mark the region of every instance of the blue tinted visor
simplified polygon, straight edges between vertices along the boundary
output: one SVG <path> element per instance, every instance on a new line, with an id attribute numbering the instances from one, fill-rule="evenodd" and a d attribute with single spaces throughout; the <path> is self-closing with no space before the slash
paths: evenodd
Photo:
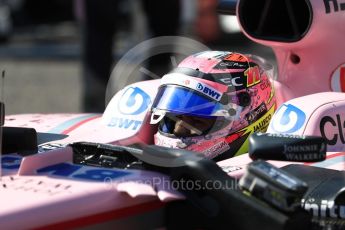
<path id="1" fill-rule="evenodd" d="M 217 111 L 221 110 L 224 106 L 218 102 L 199 93 L 193 90 L 183 87 L 175 85 L 166 85 L 159 88 L 156 98 L 152 106 L 152 110 L 153 109 L 165 110 L 163 111 L 179 114 L 186 114 L 204 117 L 209 117 L 215 115 Z"/>

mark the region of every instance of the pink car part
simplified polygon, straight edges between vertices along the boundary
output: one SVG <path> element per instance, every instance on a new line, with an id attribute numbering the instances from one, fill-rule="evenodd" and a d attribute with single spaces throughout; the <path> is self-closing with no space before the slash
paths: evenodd
<path id="1" fill-rule="evenodd" d="M 345 92 L 345 53 L 340 51 L 345 47 L 344 43 L 345 29 L 342 22 L 345 18 L 344 10 L 341 2 L 337 1 L 310 0 L 295 1 L 283 1 L 272 3 L 269 1 L 255 1 L 241 0 L 237 2 L 236 12 L 242 31 L 247 37 L 255 42 L 272 48 L 276 57 L 278 68 L 278 78 L 279 84 L 275 85 L 277 93 L 281 98 L 280 101 L 285 101 L 297 97 L 320 92 L 332 91 L 339 92 Z"/>

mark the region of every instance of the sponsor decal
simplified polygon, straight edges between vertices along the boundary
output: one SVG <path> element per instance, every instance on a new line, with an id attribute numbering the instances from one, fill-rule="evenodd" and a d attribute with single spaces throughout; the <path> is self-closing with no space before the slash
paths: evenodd
<path id="1" fill-rule="evenodd" d="M 266 117 L 257 124 L 254 125 L 254 132 L 264 132 L 266 131 L 272 116 L 270 115 L 272 114 L 268 114 Z"/>
<path id="2" fill-rule="evenodd" d="M 210 86 L 203 84 L 196 80 L 191 77 L 187 77 L 181 74 L 177 73 L 166 74 L 162 79 L 162 84 L 171 85 L 169 84 L 174 84 L 181 85 L 186 87 L 197 91 L 209 97 L 218 101 L 222 98 L 221 97 L 222 93 L 219 91 Z M 226 86 L 223 87 L 226 88 Z"/>
<path id="3" fill-rule="evenodd" d="M 323 117 L 320 121 L 320 132 L 322 137 L 326 139 L 326 143 L 329 145 L 336 145 L 340 139 L 341 144 L 345 144 L 345 137 L 344 133 L 345 129 L 345 121 L 342 122 L 339 114 L 336 114 L 336 117 L 327 116 Z"/>
<path id="4" fill-rule="evenodd" d="M 326 154 L 325 149 L 326 147 L 323 143 L 319 149 L 319 145 L 315 144 L 309 145 L 286 145 L 285 143 L 283 152 L 288 160 L 301 161 L 309 161 L 315 159 L 324 159 Z"/>
<path id="5" fill-rule="evenodd" d="M 224 141 L 221 142 L 214 145 L 210 148 L 206 150 L 203 152 L 206 157 L 210 159 L 214 158 L 220 154 L 230 149 L 229 145 Z"/>
<path id="6" fill-rule="evenodd" d="M 58 176 L 78 179 L 82 179 L 95 181 L 104 182 L 105 180 L 110 178 L 113 179 L 131 174 L 130 172 L 126 172 L 118 170 L 114 170 L 98 168 L 88 167 L 83 166 L 79 165 L 75 165 L 70 163 L 60 163 L 62 164 L 58 164 L 50 166 L 37 170 L 38 175 L 39 174 L 46 174 Z"/>
<path id="7" fill-rule="evenodd" d="M 297 131 L 301 128 L 302 128 L 306 120 L 306 116 L 304 112 L 298 108 L 290 104 L 283 104 L 277 111 L 274 115 L 271 123 L 271 127 L 275 132 L 282 133 L 293 133 Z"/>
<path id="8" fill-rule="evenodd" d="M 218 101 L 219 101 L 221 97 L 221 93 L 220 93 L 217 91 L 200 83 L 198 83 L 196 87 L 196 89 L 200 92 L 201 92 L 206 95 Z"/>
<path id="9" fill-rule="evenodd" d="M 137 115 L 142 113 L 146 111 L 148 108 L 151 102 L 150 96 L 141 89 L 137 87 L 128 87 L 122 95 L 120 99 L 119 100 L 118 106 L 118 110 L 121 114 L 128 115 Z"/>
<path id="10" fill-rule="evenodd" d="M 327 14 L 337 12 L 340 10 L 341 11 L 345 11 L 345 3 L 339 3 L 338 0 L 324 0 L 325 12 Z"/>
<path id="11" fill-rule="evenodd" d="M 109 127 L 114 127 L 124 129 L 128 129 L 137 130 L 142 125 L 142 121 L 138 120 L 135 120 L 126 118 L 116 117 L 112 117 L 109 123 L 108 124 Z"/>
<path id="12" fill-rule="evenodd" d="M 248 126 L 247 130 L 246 128 L 246 133 L 259 132 L 264 132 L 266 131 L 268 126 L 270 122 L 275 109 L 275 108 L 274 104 L 268 111 L 266 114 L 261 117 L 254 123 Z"/>
<path id="13" fill-rule="evenodd" d="M 262 81 L 261 79 L 261 75 L 259 66 L 248 67 L 244 72 L 241 72 L 231 73 L 231 77 L 224 77 L 224 74 L 220 74 L 218 75 L 222 77 L 217 79 L 217 81 L 227 85 L 237 87 L 235 88 L 239 90 L 256 85 L 260 83 L 260 87 L 263 91 L 264 90 L 270 87 L 270 83 L 268 79 L 264 78 L 262 78 L 266 80 Z M 228 64 L 228 62 L 222 62 L 217 65 L 218 69 L 224 69 L 225 64 L 226 65 L 230 67 L 228 68 L 247 68 L 244 65 Z M 217 76 L 217 74 L 212 74 L 213 76 Z"/>
<path id="14" fill-rule="evenodd" d="M 317 144 L 309 145 L 286 145 L 285 143 L 283 152 L 284 154 L 289 153 L 295 153 L 312 152 L 317 152 L 318 150 L 318 146 Z"/>
<path id="15" fill-rule="evenodd" d="M 262 90 L 264 90 L 270 87 L 270 83 L 268 79 L 261 81 L 260 88 Z"/>
<path id="16" fill-rule="evenodd" d="M 108 118 L 107 122 L 107 126 L 116 128 L 125 129 L 138 130 L 142 124 L 142 120 L 138 119 L 137 116 L 142 116 L 140 115 L 145 114 L 151 102 L 151 99 L 149 95 L 141 89 L 137 87 L 127 87 L 117 101 L 117 113 Z M 134 115 L 137 119 L 133 119 Z"/>
<path id="17" fill-rule="evenodd" d="M 247 63 L 245 63 L 224 60 L 220 62 L 213 68 L 216 69 L 243 69 L 248 67 Z"/>
<path id="18" fill-rule="evenodd" d="M 239 77 L 232 77 L 222 78 L 218 80 L 225 84 L 229 86 L 239 87 L 243 87 L 244 85 L 243 78 L 238 76 Z"/>
<path id="19" fill-rule="evenodd" d="M 286 153 L 285 155 L 287 160 L 294 161 L 311 161 L 315 159 L 323 159 L 325 158 L 324 154 L 316 153 L 306 153 L 300 154 L 290 153 Z"/>
<path id="20" fill-rule="evenodd" d="M 302 198 L 301 203 L 302 207 L 313 214 L 313 216 L 318 217 L 324 217 L 339 218 L 344 219 L 345 217 L 345 206 L 343 205 L 338 205 L 334 204 L 334 201 L 321 200 L 321 203 L 317 202 L 315 202 L 313 198 L 310 198 L 306 203 L 304 198 L 303 200 Z"/>
<path id="21" fill-rule="evenodd" d="M 266 113 L 267 111 L 266 105 L 263 102 L 261 105 L 249 113 L 245 116 L 246 119 L 250 124 L 254 122 L 259 119 L 262 115 Z"/>
<path id="22" fill-rule="evenodd" d="M 331 77 L 331 90 L 335 92 L 345 92 L 345 64 L 341 64 L 332 74 Z"/>

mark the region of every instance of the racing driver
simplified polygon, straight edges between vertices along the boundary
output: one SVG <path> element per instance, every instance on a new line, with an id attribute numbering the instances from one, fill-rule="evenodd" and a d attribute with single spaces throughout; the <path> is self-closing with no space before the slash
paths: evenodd
<path id="1" fill-rule="evenodd" d="M 175 148 L 181 148 L 202 153 L 205 157 L 218 161 L 248 152 L 248 136 L 253 132 L 265 132 L 276 107 L 273 86 L 271 82 L 273 75 L 273 67 L 257 56 L 223 51 L 206 51 L 189 56 L 174 69 L 163 77 L 158 92 L 151 109 L 151 124 L 158 124 L 158 130 L 154 137 L 154 141 L 156 145 Z"/>

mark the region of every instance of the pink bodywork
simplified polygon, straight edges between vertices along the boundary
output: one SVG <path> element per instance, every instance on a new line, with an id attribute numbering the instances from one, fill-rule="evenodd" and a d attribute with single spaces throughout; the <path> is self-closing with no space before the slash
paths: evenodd
<path id="1" fill-rule="evenodd" d="M 1 229 L 72 228 L 90 226 L 99 226 L 99 224 L 111 224 L 115 226 L 126 226 L 139 227 L 147 213 L 162 213 L 164 202 L 184 198 L 179 193 L 157 181 L 169 181 L 164 175 L 152 172 L 133 170 L 107 170 L 100 173 L 120 174 L 119 178 L 106 177 L 102 180 L 85 176 L 89 172 L 101 169 L 87 166 L 81 166 L 73 170 L 72 160 L 72 151 L 69 146 L 21 158 L 16 153 L 2 156 L 2 172 L 1 177 L 3 186 L 0 190 L 0 198 L 2 205 L 0 212 Z M 153 134 L 151 133 L 146 110 L 139 114 L 133 115 L 123 115 L 118 109 L 118 105 L 123 98 L 124 94 L 121 90 L 109 104 L 103 116 L 99 114 L 57 114 L 53 115 L 31 114 L 6 116 L 5 126 L 24 127 L 33 127 L 40 133 L 52 133 L 68 135 L 65 139 L 44 143 L 41 147 L 54 144 L 63 145 L 79 141 L 89 141 L 103 143 L 114 143 L 124 145 L 140 142 L 151 143 Z M 73 173 L 56 175 L 54 171 L 42 172 L 38 170 L 59 164 L 72 167 Z M 149 81 L 131 85 L 132 89 L 144 89 L 151 98 L 156 94 L 154 83 Z M 159 214 L 153 227 L 161 227 L 164 223 Z M 109 123 L 113 119 L 130 119 L 122 121 L 117 126 Z M 133 123 L 131 119 L 142 122 Z"/>
<path id="2" fill-rule="evenodd" d="M 97 181 L 80 178 L 80 176 L 97 168 L 86 166 L 81 167 L 68 176 L 54 175 L 54 171 L 43 173 L 40 169 L 59 164 L 71 165 L 72 157 L 71 147 L 65 147 L 22 158 L 14 154 L 3 156 L 2 182 L 6 186 L 0 189 L 0 198 L 2 205 L 0 212 L 0 222 L 3 229 L 14 228 L 40 228 L 61 227 L 65 228 L 91 226 L 96 226 L 100 224 L 109 223 L 121 226 L 126 218 L 133 218 L 130 222 L 140 224 L 140 216 L 163 209 L 164 203 L 178 199 L 183 199 L 182 195 L 167 186 L 168 178 L 161 174 L 147 171 L 129 170 L 107 170 L 106 173 L 126 173 L 116 178 L 107 178 Z M 110 103 L 102 117 L 96 114 L 54 115 L 15 115 L 6 117 L 6 126 L 34 127 L 39 132 L 54 132 L 69 135 L 64 139 L 51 142 L 57 144 L 65 144 L 78 141 L 88 141 L 129 145 L 137 142 L 152 143 L 152 135 L 154 131 L 147 120 L 149 116 L 147 110 L 135 115 L 122 115 L 126 111 L 119 109 L 118 105 L 123 98 L 127 88 L 135 89 L 139 88 L 146 92 L 153 98 L 159 83 L 158 79 L 134 84 L 119 92 Z M 344 110 L 345 95 L 341 93 L 325 93 L 311 95 L 301 100 L 297 99 L 289 103 L 303 108 L 303 111 L 309 118 L 303 127 L 304 132 L 296 134 L 311 134 L 318 132 L 311 129 L 320 118 L 312 114 L 321 113 L 331 113 L 329 107 L 340 107 L 338 113 Z M 235 177 L 240 177 L 243 173 L 246 166 L 252 160 L 245 154 L 219 163 L 220 166 L 225 168 L 234 167 L 229 174 Z M 310 165 L 344 170 L 345 153 L 328 152 L 328 160 Z M 130 122 L 121 125 L 114 125 L 112 118 L 134 119 L 142 122 L 140 126 Z M 271 162 L 278 166 L 284 166 L 292 162 Z M 156 220 L 158 226 L 164 224 L 158 215 Z M 329 132 L 334 132 L 334 127 L 330 127 Z M 11 166 L 18 164 L 17 168 Z M 9 161 L 10 157 L 15 158 Z M 137 99 L 141 101 L 137 94 Z"/>
<path id="3" fill-rule="evenodd" d="M 275 85 L 278 96 L 284 101 L 297 97 L 320 92 L 332 91 L 339 92 L 345 92 L 345 53 L 341 50 L 344 50 L 345 28 L 343 24 L 345 20 L 345 13 L 339 9 L 338 11 L 333 11 L 334 4 L 339 4 L 339 1 L 329 1 L 331 9 L 330 13 L 325 13 L 325 2 L 329 2 L 322 0 L 311 0 L 309 1 L 312 12 L 312 21 L 310 27 L 307 32 L 301 40 L 294 42 L 282 42 L 262 40 L 251 37 L 242 27 L 242 32 L 250 39 L 260 44 L 271 47 L 275 53 L 278 67 L 278 79 L 279 83 Z M 298 63 L 293 61 L 293 55 L 296 55 L 300 58 Z"/>

